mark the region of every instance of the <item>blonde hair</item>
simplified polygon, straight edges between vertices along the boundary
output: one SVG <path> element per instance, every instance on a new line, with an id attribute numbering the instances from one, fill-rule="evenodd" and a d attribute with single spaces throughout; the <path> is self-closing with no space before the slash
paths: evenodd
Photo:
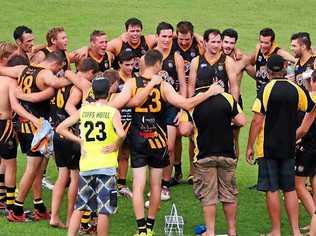
<path id="1" fill-rule="evenodd" d="M 52 28 L 47 32 L 46 37 L 47 42 L 48 46 L 52 46 L 52 39 L 57 39 L 57 37 L 58 33 L 63 32 L 65 31 L 63 27 L 56 27 Z"/>
<path id="2" fill-rule="evenodd" d="M 9 43 L 2 41 L 0 43 L 0 60 L 3 60 L 5 58 L 9 58 L 18 48 L 15 44 Z"/>

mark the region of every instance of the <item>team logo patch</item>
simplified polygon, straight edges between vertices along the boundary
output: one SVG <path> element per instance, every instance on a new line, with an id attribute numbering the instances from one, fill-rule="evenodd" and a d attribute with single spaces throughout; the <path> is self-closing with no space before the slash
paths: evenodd
<path id="1" fill-rule="evenodd" d="M 261 62 L 262 60 L 262 56 L 258 56 L 258 61 Z"/>
<path id="2" fill-rule="evenodd" d="M 142 56 L 143 55 L 146 54 L 146 50 L 142 48 L 141 51 Z"/>
<path id="3" fill-rule="evenodd" d="M 174 66 L 172 62 L 169 62 L 168 65 L 169 68 L 173 68 Z"/>
<path id="4" fill-rule="evenodd" d="M 298 166 L 297 171 L 299 172 L 303 172 L 304 170 L 304 166 Z"/>
<path id="5" fill-rule="evenodd" d="M 218 67 L 219 72 L 220 71 L 223 71 L 223 65 L 221 63 Z"/>
<path id="6" fill-rule="evenodd" d="M 104 67 L 107 68 L 109 67 L 109 64 L 106 62 L 104 62 Z"/>
<path id="7" fill-rule="evenodd" d="M 195 52 L 191 52 L 190 55 L 192 57 L 196 57 L 196 53 Z"/>
<path id="8" fill-rule="evenodd" d="M 206 68 L 207 66 L 208 65 L 204 63 L 199 66 L 202 68 Z"/>
<path id="9" fill-rule="evenodd" d="M 171 84 L 172 85 L 176 84 L 175 83 L 174 79 L 170 76 L 169 75 L 167 71 L 163 70 L 162 69 L 159 73 L 159 76 L 161 76 L 163 80 Z"/>
<path id="10" fill-rule="evenodd" d="M 126 48 L 125 51 L 128 52 L 132 52 L 132 49 L 130 48 Z"/>

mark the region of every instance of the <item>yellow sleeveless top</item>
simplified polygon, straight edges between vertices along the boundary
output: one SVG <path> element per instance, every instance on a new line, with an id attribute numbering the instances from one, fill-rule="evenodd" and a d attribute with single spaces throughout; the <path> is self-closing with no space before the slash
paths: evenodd
<path id="1" fill-rule="evenodd" d="M 117 110 L 114 108 L 107 105 L 100 104 L 94 103 L 90 103 L 82 106 L 80 114 L 80 128 L 81 138 L 84 140 L 83 145 L 83 152 L 80 161 L 80 171 L 88 171 L 96 169 L 117 167 L 117 159 L 118 151 L 106 154 L 102 153 L 102 149 L 106 146 L 115 142 L 117 138 L 117 135 L 115 131 L 113 126 L 112 121 L 114 115 Z"/>

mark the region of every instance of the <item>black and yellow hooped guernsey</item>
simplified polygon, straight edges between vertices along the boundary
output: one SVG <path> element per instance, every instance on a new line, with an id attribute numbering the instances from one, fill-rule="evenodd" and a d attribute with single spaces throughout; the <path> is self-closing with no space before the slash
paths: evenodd
<path id="1" fill-rule="evenodd" d="M 49 120 L 53 127 L 56 127 L 64 120 L 69 116 L 65 109 L 66 103 L 70 96 L 71 92 L 74 87 L 72 84 L 68 86 L 57 89 L 54 96 L 50 101 L 50 118 Z M 76 107 L 78 110 L 81 106 L 80 102 Z"/>
<path id="2" fill-rule="evenodd" d="M 167 129 L 166 125 L 164 121 L 164 115 L 165 103 L 162 97 L 161 89 L 161 85 L 156 85 L 152 90 L 146 101 L 141 106 L 133 108 L 132 118 L 130 130 L 130 146 L 132 150 L 141 152 L 150 154 L 150 152 L 158 150 L 165 150 L 167 146 L 167 137 L 166 133 Z M 132 79 L 135 80 L 135 89 L 134 94 L 144 88 L 150 80 L 146 78 L 142 77 L 137 77 Z"/>
<path id="3" fill-rule="evenodd" d="M 135 73 L 139 72 L 139 63 L 140 59 L 149 49 L 149 47 L 146 41 L 145 35 L 144 37 L 143 34 L 140 38 L 140 40 L 139 44 L 134 46 L 130 45 L 126 40 L 126 42 L 122 42 L 122 45 L 120 50 L 118 54 L 113 62 L 113 65 L 114 69 L 119 69 L 118 59 L 117 57 L 124 51 L 132 52 L 134 56 L 135 63 L 134 65 L 133 72 Z"/>
<path id="4" fill-rule="evenodd" d="M 273 54 L 277 53 L 277 52 L 280 48 L 275 44 L 274 44 L 271 49 L 269 53 L 266 55 L 263 54 L 260 49 L 256 52 L 255 62 L 256 76 L 256 83 L 257 93 L 258 93 L 262 86 L 269 82 L 268 74 L 267 69 L 267 62 L 270 56 Z"/>
<path id="5" fill-rule="evenodd" d="M 204 56 L 200 56 L 199 59 L 197 71 L 196 81 L 195 88 L 196 93 L 200 92 L 202 88 L 203 89 L 204 89 L 208 87 L 215 82 L 219 82 L 219 84 L 223 87 L 225 92 L 229 92 L 229 80 L 226 69 L 226 55 L 222 53 L 221 53 L 219 57 L 215 60 L 211 62 Z"/>
<path id="6" fill-rule="evenodd" d="M 84 152 L 80 159 L 80 171 L 88 171 L 97 169 L 110 168 L 117 167 L 117 158 L 118 152 L 116 151 L 111 153 L 105 154 L 102 151 L 105 146 L 112 144 L 116 141 L 117 135 L 113 126 L 112 120 L 114 115 L 117 110 L 114 108 L 106 105 L 95 103 L 83 104 L 80 111 L 80 133 L 83 140 L 83 148 Z"/>
<path id="7" fill-rule="evenodd" d="M 98 65 L 100 73 L 101 72 L 103 72 L 111 68 L 112 65 L 110 59 L 108 52 L 106 50 L 106 52 L 101 59 L 98 59 L 93 56 L 92 56 L 90 52 L 88 54 L 88 58 L 90 58 L 94 60 Z"/>
<path id="8" fill-rule="evenodd" d="M 39 67 L 35 66 L 30 65 L 32 66 L 27 66 L 23 71 L 21 75 L 18 79 L 18 85 L 22 90 L 25 94 L 28 94 L 36 92 L 40 92 L 40 90 L 37 86 L 36 83 L 36 79 L 40 71 L 44 69 L 44 68 Z M 50 100 L 50 99 L 44 101 L 36 103 L 33 103 L 21 100 L 20 103 L 27 111 L 31 113 L 35 116 L 39 118 L 40 117 L 47 119 L 49 118 Z M 23 121 L 23 118 L 22 120 L 20 130 L 21 133 L 34 133 L 36 129 L 34 125 L 31 122 L 27 121 Z"/>
<path id="9" fill-rule="evenodd" d="M 300 59 L 296 62 L 294 71 L 295 75 L 295 81 L 298 85 L 303 86 L 304 84 L 304 79 L 302 74 L 306 71 L 309 70 L 315 70 L 316 68 L 316 55 L 311 55 L 305 62 Z"/>
<path id="10" fill-rule="evenodd" d="M 256 141 L 256 156 L 259 158 L 272 158 L 277 159 L 294 158 L 295 154 L 295 141 L 298 116 L 298 111 L 309 112 L 314 108 L 315 104 L 312 100 L 307 91 L 294 83 L 285 79 L 273 79 L 259 92 L 253 106 L 252 111 L 263 114 L 264 116 L 264 124 Z"/>
<path id="11" fill-rule="evenodd" d="M 234 150 L 233 137 L 233 128 L 231 125 L 231 120 L 242 111 L 238 103 L 234 100 L 233 96 L 227 93 L 223 93 L 218 95 L 210 97 L 205 101 L 197 106 L 190 112 L 194 125 L 194 134 L 193 136 L 195 144 L 195 151 L 194 161 L 207 157 L 214 156 L 224 156 L 230 158 L 236 158 Z"/>

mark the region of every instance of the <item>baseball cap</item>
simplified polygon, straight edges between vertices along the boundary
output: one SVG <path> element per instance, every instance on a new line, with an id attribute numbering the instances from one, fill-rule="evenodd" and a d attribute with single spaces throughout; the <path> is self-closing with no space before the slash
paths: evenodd
<path id="1" fill-rule="evenodd" d="M 284 67 L 284 63 L 285 61 L 282 56 L 275 54 L 273 54 L 268 60 L 267 64 L 267 68 L 272 71 L 275 72 L 280 72 Z"/>
<path id="2" fill-rule="evenodd" d="M 105 77 L 97 77 L 93 79 L 92 84 L 92 88 L 95 98 L 95 99 L 102 98 L 107 98 L 109 89 L 110 87 L 109 79 Z"/>

